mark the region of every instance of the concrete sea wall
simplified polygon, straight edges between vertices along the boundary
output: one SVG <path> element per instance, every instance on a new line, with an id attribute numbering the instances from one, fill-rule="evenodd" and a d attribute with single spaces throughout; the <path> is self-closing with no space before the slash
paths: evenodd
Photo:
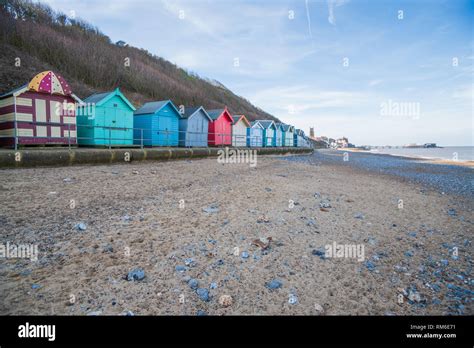
<path id="1" fill-rule="evenodd" d="M 190 159 L 210 157 L 217 157 L 219 153 L 224 148 L 155 148 L 133 149 L 107 149 L 85 148 L 75 148 L 71 149 L 63 148 L 30 148 L 32 149 L 12 150 L 0 150 L 0 168 L 57 166 L 107 164 L 112 163 L 128 162 L 149 160 L 160 161 L 164 161 L 182 159 Z M 249 148 L 244 150 L 256 150 L 258 155 L 276 155 L 299 154 L 310 154 L 314 150 L 310 148 L 277 147 L 279 148 Z"/>

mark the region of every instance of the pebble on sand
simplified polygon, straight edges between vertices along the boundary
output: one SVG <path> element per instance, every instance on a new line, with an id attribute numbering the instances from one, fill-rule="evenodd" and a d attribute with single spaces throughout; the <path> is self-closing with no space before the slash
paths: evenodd
<path id="1" fill-rule="evenodd" d="M 195 263 L 193 259 L 191 258 L 186 258 L 185 261 L 185 265 L 187 266 L 194 267 L 195 265 Z"/>
<path id="2" fill-rule="evenodd" d="M 215 213 L 219 212 L 218 204 L 214 203 L 209 206 L 205 208 L 203 208 L 203 211 L 209 214 Z"/>
<path id="3" fill-rule="evenodd" d="M 364 264 L 368 270 L 372 272 L 373 271 L 375 270 L 376 266 L 370 261 L 368 260 L 364 262 Z"/>
<path id="4" fill-rule="evenodd" d="M 177 265 L 175 268 L 176 271 L 181 272 L 182 272 L 186 271 L 186 267 L 181 265 Z"/>
<path id="5" fill-rule="evenodd" d="M 228 307 L 232 305 L 233 303 L 233 298 L 229 295 L 222 295 L 221 297 L 220 295 L 219 301 L 218 301 L 221 306 Z"/>
<path id="6" fill-rule="evenodd" d="M 322 200 L 319 204 L 320 208 L 323 208 L 328 209 L 326 208 L 331 208 L 331 203 L 330 205 L 329 201 L 326 200 Z"/>
<path id="7" fill-rule="evenodd" d="M 298 303 L 298 299 L 296 295 L 294 294 L 290 294 L 289 297 L 289 301 L 288 299 L 289 304 L 292 304 L 293 305 Z"/>
<path id="8" fill-rule="evenodd" d="M 324 313 L 324 309 L 320 304 L 316 303 L 315 302 L 315 306 L 314 306 L 316 311 L 318 314 L 322 314 Z"/>
<path id="9" fill-rule="evenodd" d="M 75 229 L 83 231 L 87 229 L 87 227 L 85 223 L 81 222 L 79 223 L 74 226 L 75 228 Z"/>
<path id="10" fill-rule="evenodd" d="M 194 290 L 196 290 L 198 288 L 199 284 L 198 280 L 197 280 L 193 278 L 188 281 L 188 283 L 189 287 Z"/>
<path id="11" fill-rule="evenodd" d="M 203 288 L 198 288 L 196 291 L 197 294 L 202 301 L 209 302 L 210 300 L 209 291 L 207 289 Z"/>
<path id="12" fill-rule="evenodd" d="M 268 282 L 265 285 L 268 289 L 273 290 L 279 289 L 283 285 L 281 281 L 275 279 Z"/>
<path id="13" fill-rule="evenodd" d="M 140 268 L 136 268 L 129 272 L 127 276 L 127 281 L 139 281 L 144 279 L 145 278 L 145 274 L 144 270 Z"/>
<path id="14" fill-rule="evenodd" d="M 326 259 L 326 253 L 324 249 L 322 248 L 318 248 L 320 249 L 316 249 L 312 250 L 312 255 L 317 256 L 319 256 L 322 260 Z"/>

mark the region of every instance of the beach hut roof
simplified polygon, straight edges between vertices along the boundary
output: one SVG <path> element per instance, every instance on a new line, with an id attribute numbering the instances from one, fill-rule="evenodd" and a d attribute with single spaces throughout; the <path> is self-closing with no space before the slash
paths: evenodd
<path id="1" fill-rule="evenodd" d="M 142 107 L 135 111 L 135 115 L 147 114 L 151 114 L 155 113 L 159 111 L 167 105 L 168 105 L 169 103 L 179 116 L 180 114 L 178 110 L 175 105 L 170 101 L 172 100 L 166 100 L 162 101 L 158 101 L 150 102 L 145 103 Z"/>
<path id="2" fill-rule="evenodd" d="M 208 110 L 208 113 L 212 120 L 214 121 L 218 119 L 223 113 L 227 114 L 228 117 L 231 122 L 233 122 L 233 118 L 232 117 L 226 108 L 222 109 L 216 109 Z"/>
<path id="3" fill-rule="evenodd" d="M 248 126 L 246 127 L 250 127 L 251 125 L 250 123 L 244 115 L 234 115 L 233 117 L 232 115 L 234 125 L 241 120 Z"/>
<path id="4" fill-rule="evenodd" d="M 184 114 L 181 114 L 181 118 L 184 119 L 186 119 L 190 117 L 201 110 L 203 111 L 203 112 L 210 121 L 212 121 L 212 119 L 204 108 L 205 107 L 199 106 L 201 107 L 185 107 L 185 111 Z"/>
<path id="5" fill-rule="evenodd" d="M 299 129 L 296 129 L 295 132 L 296 133 L 301 136 L 304 136 L 305 135 L 303 130 Z"/>
<path id="6" fill-rule="evenodd" d="M 97 106 L 99 106 L 105 103 L 109 100 L 115 96 L 119 96 L 134 112 L 136 109 L 121 92 L 118 87 L 115 90 L 111 92 L 97 93 L 90 96 L 84 100 L 84 103 L 93 103 Z"/>
<path id="7" fill-rule="evenodd" d="M 275 126 L 281 130 L 286 131 L 283 126 L 285 125 L 282 123 L 275 123 Z"/>
<path id="8" fill-rule="evenodd" d="M 252 123 L 251 121 L 251 126 L 252 128 L 259 127 L 262 129 L 264 128 L 260 122 L 258 121 L 253 121 Z"/>
<path id="9" fill-rule="evenodd" d="M 26 84 L 24 85 L 19 87 L 1 95 L 0 94 L 0 98 L 9 97 L 9 96 L 18 95 L 26 91 L 27 91 L 28 84 Z"/>
<path id="10" fill-rule="evenodd" d="M 285 124 L 282 123 L 281 126 L 285 132 L 294 132 L 295 128 L 295 127 L 291 125 Z"/>
<path id="11" fill-rule="evenodd" d="M 29 89 L 29 84 L 24 84 L 24 85 L 5 93 L 1 95 L 0 94 L 0 99 L 12 96 L 18 96 L 23 93 L 28 91 Z M 72 92 L 69 96 L 73 98 L 76 102 L 80 103 L 84 102 L 82 100 L 73 93 Z"/>
<path id="12" fill-rule="evenodd" d="M 258 120 L 263 127 L 267 129 L 273 127 L 275 129 L 276 129 L 275 122 L 271 120 Z"/>
<path id="13" fill-rule="evenodd" d="M 43 71 L 35 76 L 28 84 L 28 89 L 32 91 L 43 93 L 64 95 L 69 97 L 72 93 L 71 88 L 62 76 L 51 71 Z"/>

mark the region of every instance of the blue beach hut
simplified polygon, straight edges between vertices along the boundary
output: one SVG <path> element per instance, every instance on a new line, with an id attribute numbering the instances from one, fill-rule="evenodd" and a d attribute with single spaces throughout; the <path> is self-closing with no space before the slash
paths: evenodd
<path id="1" fill-rule="evenodd" d="M 134 116 L 134 140 L 135 144 L 142 144 L 146 146 L 178 146 L 179 140 L 179 127 L 180 113 L 174 104 L 169 100 L 157 101 L 145 103 L 141 108 L 135 111 Z"/>
<path id="2" fill-rule="evenodd" d="M 262 147 L 263 145 L 263 136 L 264 128 L 259 121 L 253 121 L 252 123 L 251 121 L 251 125 L 247 130 L 247 146 L 250 147 Z"/>

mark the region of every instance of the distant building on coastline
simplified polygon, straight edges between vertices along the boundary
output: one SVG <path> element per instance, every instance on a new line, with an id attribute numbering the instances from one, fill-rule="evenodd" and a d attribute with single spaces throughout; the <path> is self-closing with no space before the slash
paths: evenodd
<path id="1" fill-rule="evenodd" d="M 404 144 L 403 148 L 438 148 L 437 144 L 435 143 L 426 143 L 422 145 L 417 144 L 413 143 L 405 145 Z"/>
<path id="2" fill-rule="evenodd" d="M 339 148 L 347 148 L 349 143 L 348 138 L 344 137 L 337 139 L 336 142 L 336 146 Z"/>

